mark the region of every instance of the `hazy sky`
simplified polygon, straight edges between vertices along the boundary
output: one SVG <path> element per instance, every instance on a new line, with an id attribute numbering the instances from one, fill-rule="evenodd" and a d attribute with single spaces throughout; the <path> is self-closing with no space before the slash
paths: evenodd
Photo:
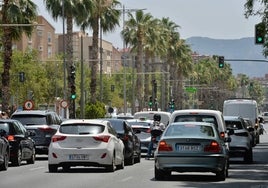
<path id="1" fill-rule="evenodd" d="M 190 37 L 197 36 L 207 37 L 217 39 L 237 39 L 245 37 L 254 37 L 254 25 L 260 21 L 259 17 L 253 17 L 246 19 L 244 15 L 244 5 L 247 0 L 119 0 L 126 9 L 147 9 L 143 12 L 149 13 L 156 18 L 160 18 L 167 17 L 178 25 L 180 26 L 179 31 L 181 38 L 185 39 Z M 63 31 L 62 19 L 57 22 L 53 20 L 45 9 L 43 4 L 43 0 L 35 0 L 34 2 L 39 6 L 39 14 L 43 15 L 55 28 L 57 33 L 62 33 Z M 115 47 L 123 47 L 120 35 L 120 31 L 122 30 L 122 26 L 117 28 L 114 33 L 104 34 L 103 38 L 108 41 L 113 43 Z M 92 37 L 92 32 L 88 29 L 88 34 Z M 79 27 L 75 27 L 74 30 L 78 31 Z M 127 21 L 127 16 L 125 18 Z"/>

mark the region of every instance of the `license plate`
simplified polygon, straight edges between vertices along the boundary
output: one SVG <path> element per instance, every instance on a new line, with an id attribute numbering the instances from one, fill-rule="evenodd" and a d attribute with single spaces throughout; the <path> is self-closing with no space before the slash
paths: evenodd
<path id="1" fill-rule="evenodd" d="M 85 154 L 71 154 L 73 155 L 69 155 L 69 160 L 88 160 L 89 159 L 89 155 Z"/>
<path id="2" fill-rule="evenodd" d="M 180 151 L 200 151 L 200 146 L 194 145 L 177 145 L 177 150 Z"/>

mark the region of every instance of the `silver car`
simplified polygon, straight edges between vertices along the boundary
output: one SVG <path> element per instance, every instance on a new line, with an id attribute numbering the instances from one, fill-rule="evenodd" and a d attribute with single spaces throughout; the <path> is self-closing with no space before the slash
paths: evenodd
<path id="1" fill-rule="evenodd" d="M 172 171 L 179 172 L 210 172 L 215 173 L 218 180 L 224 181 L 228 174 L 229 159 L 228 152 L 225 142 L 230 141 L 226 139 L 221 138 L 217 129 L 212 123 L 202 122 L 174 122 L 169 125 L 164 132 L 158 144 L 158 147 L 155 153 L 155 180 L 161 180 L 168 176 L 170 176 Z"/>

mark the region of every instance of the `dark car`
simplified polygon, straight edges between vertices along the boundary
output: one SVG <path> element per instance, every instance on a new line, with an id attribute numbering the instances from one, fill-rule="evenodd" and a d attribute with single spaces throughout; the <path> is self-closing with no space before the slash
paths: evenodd
<path id="1" fill-rule="evenodd" d="M 6 132 L 5 136 L 9 142 L 10 148 L 10 162 L 15 166 L 20 166 L 22 161 L 26 160 L 28 164 L 34 164 L 35 162 L 35 147 L 34 142 L 31 136 L 34 136 L 34 133 L 26 130 L 25 128 L 19 121 L 10 119 L 1 119 L 0 122 L 0 129 L 4 130 Z"/>
<path id="2" fill-rule="evenodd" d="M 2 129 L 0 129 L 0 170 L 7 170 L 8 168 L 9 159 L 10 155 L 10 148 L 8 140 L 5 138 L 6 134 L 6 131 Z"/>
<path id="3" fill-rule="evenodd" d="M 26 129 L 31 131 L 35 133 L 35 136 L 32 137 L 35 142 L 36 150 L 36 154 L 48 154 L 48 149 L 51 139 L 51 138 L 56 132 L 58 128 L 62 121 L 60 117 L 56 112 L 48 110 L 31 110 L 29 111 L 18 111 L 12 114 L 11 119 L 15 119 L 19 121 L 24 125 Z"/>
<path id="4" fill-rule="evenodd" d="M 140 140 L 134 132 L 131 127 L 126 120 L 122 119 L 107 119 L 111 124 L 112 126 L 116 131 L 119 136 L 123 142 L 125 147 L 125 154 L 124 152 L 125 163 L 129 165 L 134 165 L 132 164 L 136 163 L 140 162 L 141 156 L 141 145 Z"/>

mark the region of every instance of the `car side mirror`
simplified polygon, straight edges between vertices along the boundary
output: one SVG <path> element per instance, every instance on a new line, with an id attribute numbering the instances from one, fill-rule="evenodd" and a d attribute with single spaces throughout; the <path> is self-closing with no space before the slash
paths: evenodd
<path id="1" fill-rule="evenodd" d="M 2 129 L 0 129 L 0 135 L 1 137 L 6 136 L 6 131 Z"/>

